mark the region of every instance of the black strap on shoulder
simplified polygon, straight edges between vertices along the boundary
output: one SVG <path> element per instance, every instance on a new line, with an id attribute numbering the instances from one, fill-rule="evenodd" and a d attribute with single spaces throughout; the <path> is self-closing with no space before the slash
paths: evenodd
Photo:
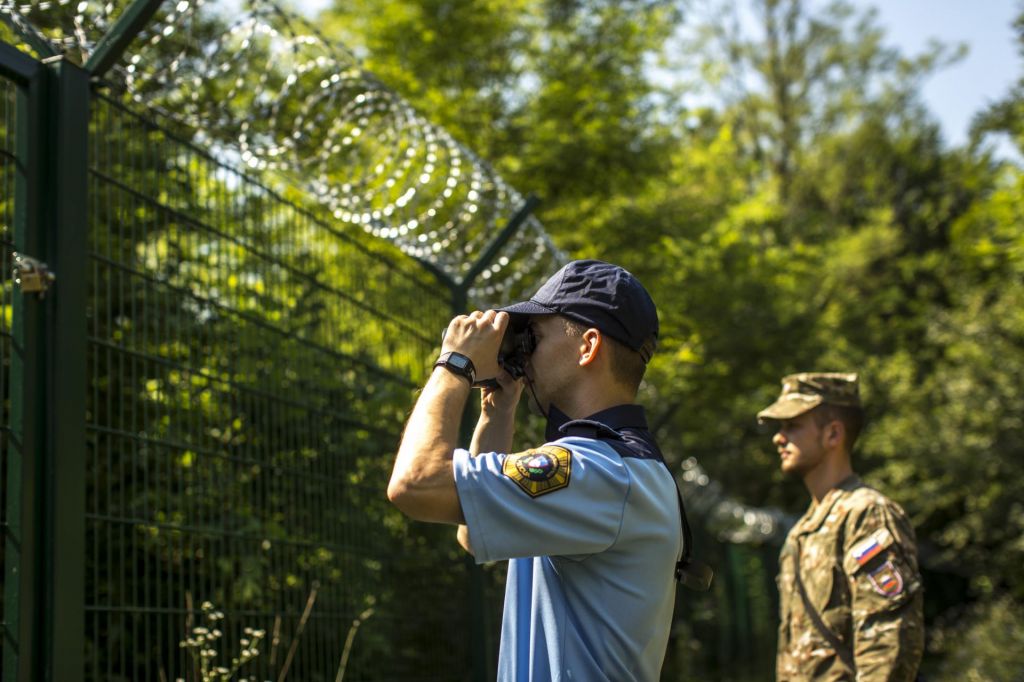
<path id="1" fill-rule="evenodd" d="M 692 555 L 693 539 L 681 493 L 678 486 L 673 479 L 676 489 L 681 521 L 684 547 L 681 559 L 677 562 L 675 572 L 676 580 L 685 586 L 696 591 L 708 591 L 713 578 L 713 572 L 711 568 L 701 562 L 693 560 Z"/>
<path id="2" fill-rule="evenodd" d="M 805 611 L 816 629 L 832 647 L 843 663 L 855 673 L 856 667 L 852 656 L 846 645 L 842 643 L 838 636 L 825 624 L 821 616 L 812 604 L 807 593 L 801 577 L 800 566 L 802 558 L 802 549 L 799 535 L 795 539 L 797 550 L 794 572 L 794 577 L 797 589 L 803 603 Z"/>
<path id="3" fill-rule="evenodd" d="M 683 553 L 675 568 L 675 578 L 685 586 L 696 591 L 708 591 L 713 578 L 713 570 L 704 563 L 692 559 L 693 540 L 681 493 L 673 475 L 669 469 L 677 494 L 683 538 Z M 622 444 L 623 434 L 598 421 L 586 419 L 579 419 L 566 422 L 558 430 L 567 435 L 581 435 L 605 441 L 622 456 L 631 456 Z M 668 468 L 657 449 L 655 447 L 656 459 Z"/>

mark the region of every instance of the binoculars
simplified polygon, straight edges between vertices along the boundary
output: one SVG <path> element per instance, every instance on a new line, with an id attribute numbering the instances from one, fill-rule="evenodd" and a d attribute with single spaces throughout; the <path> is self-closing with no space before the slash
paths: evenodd
<path id="1" fill-rule="evenodd" d="M 536 338 L 527 318 L 515 325 L 511 320 L 504 336 L 498 354 L 498 364 L 514 379 L 519 379 L 525 375 L 525 366 L 537 344 Z M 500 385 L 494 377 L 477 380 L 472 386 L 480 388 L 487 388 L 493 390 L 500 389 Z M 442 331 L 442 344 L 448 328 Z"/>

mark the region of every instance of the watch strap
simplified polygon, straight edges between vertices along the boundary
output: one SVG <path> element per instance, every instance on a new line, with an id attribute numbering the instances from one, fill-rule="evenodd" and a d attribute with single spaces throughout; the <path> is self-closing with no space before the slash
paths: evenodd
<path id="1" fill-rule="evenodd" d="M 450 351 L 441 354 L 434 364 L 435 367 L 440 366 L 457 375 L 467 379 L 472 386 L 475 382 L 475 368 L 470 358 L 463 354 L 454 351 Z"/>

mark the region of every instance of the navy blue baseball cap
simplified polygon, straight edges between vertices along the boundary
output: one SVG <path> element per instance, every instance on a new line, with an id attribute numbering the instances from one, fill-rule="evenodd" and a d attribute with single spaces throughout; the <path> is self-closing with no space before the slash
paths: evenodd
<path id="1" fill-rule="evenodd" d="M 549 278 L 530 300 L 510 305 L 499 309 L 513 315 L 538 315 L 557 314 L 596 329 L 640 353 L 645 362 L 649 361 L 657 345 L 659 325 L 656 307 L 648 292 L 634 276 L 622 267 L 596 260 L 579 260 L 570 262 Z"/>

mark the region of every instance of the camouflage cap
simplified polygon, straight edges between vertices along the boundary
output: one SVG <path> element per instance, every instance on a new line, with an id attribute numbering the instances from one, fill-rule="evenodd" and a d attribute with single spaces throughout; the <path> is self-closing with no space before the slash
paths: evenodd
<path id="1" fill-rule="evenodd" d="M 860 407 L 858 375 L 854 373 L 799 373 L 786 376 L 782 380 L 782 390 L 778 400 L 757 414 L 758 421 L 792 419 L 822 404 L 856 407 Z"/>

